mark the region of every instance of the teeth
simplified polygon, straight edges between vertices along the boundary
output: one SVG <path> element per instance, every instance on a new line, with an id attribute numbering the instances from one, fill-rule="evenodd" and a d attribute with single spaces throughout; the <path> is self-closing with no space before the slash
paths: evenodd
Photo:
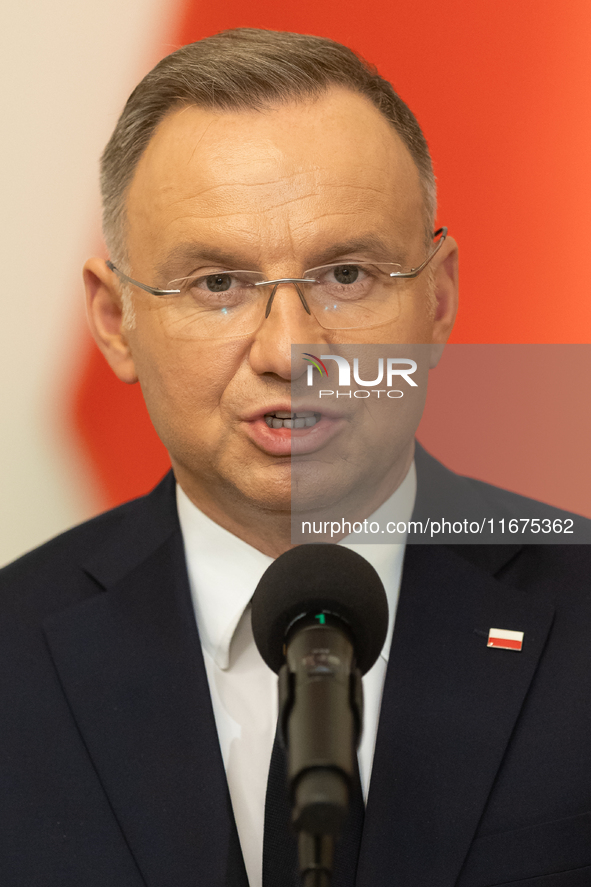
<path id="1" fill-rule="evenodd" d="M 273 414 L 268 414 L 264 417 L 266 423 L 270 428 L 279 429 L 279 428 L 300 429 L 307 427 L 312 427 L 321 419 L 321 414 L 310 411 L 295 412 L 295 413 L 284 411 L 278 411 Z"/>
<path id="2" fill-rule="evenodd" d="M 314 416 L 314 412 L 310 411 L 294 412 L 282 411 L 278 411 L 274 414 L 277 418 L 284 419 L 309 418 Z"/>

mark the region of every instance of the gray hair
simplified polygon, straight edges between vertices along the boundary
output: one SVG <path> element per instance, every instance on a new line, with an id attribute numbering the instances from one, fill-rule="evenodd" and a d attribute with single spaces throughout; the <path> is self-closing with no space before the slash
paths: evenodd
<path id="1" fill-rule="evenodd" d="M 344 45 L 322 37 L 239 27 L 185 46 L 161 60 L 133 90 L 101 158 L 101 185 L 103 201 L 103 229 L 107 247 L 115 262 L 126 266 L 125 235 L 125 199 L 137 165 L 160 121 L 175 108 L 192 105 L 215 110 L 263 110 L 274 104 L 317 97 L 333 86 L 344 87 L 369 99 L 394 128 L 409 151 L 418 170 L 424 205 L 426 240 L 431 241 L 436 207 L 435 179 L 427 142 L 413 113 L 376 69 Z"/>

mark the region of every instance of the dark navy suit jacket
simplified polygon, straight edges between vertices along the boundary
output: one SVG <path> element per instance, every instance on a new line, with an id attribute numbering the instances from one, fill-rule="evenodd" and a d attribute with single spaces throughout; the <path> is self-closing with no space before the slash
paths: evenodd
<path id="1" fill-rule="evenodd" d="M 0 573 L 0 885 L 6 887 L 242 887 L 246 884 L 190 596 L 171 474 L 151 494 L 86 523 L 20 559 Z M 591 549 L 587 546 L 511 546 L 407 546 L 397 619 L 387 673 L 357 878 L 357 887 L 579 887 L 591 884 Z M 478 498 L 503 511 L 504 493 L 452 474 L 419 450 L 417 514 L 427 513 L 430 488 L 448 488 L 460 508 Z M 489 627 L 524 631 L 521 653 L 486 647 Z M 518 500 L 508 495 L 507 516 Z"/>

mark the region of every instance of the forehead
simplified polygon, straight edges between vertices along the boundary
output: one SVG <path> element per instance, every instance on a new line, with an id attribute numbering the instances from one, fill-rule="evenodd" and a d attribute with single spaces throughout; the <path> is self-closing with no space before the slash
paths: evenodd
<path id="1" fill-rule="evenodd" d="M 331 240 L 342 240 L 359 233 L 378 234 L 397 243 L 423 237 L 423 206 L 418 172 L 410 154 L 393 128 L 368 100 L 347 90 L 333 89 L 314 100 L 290 103 L 260 111 L 217 111 L 190 106 L 172 111 L 160 124 L 140 160 L 127 196 L 128 245 L 132 260 L 163 259 L 174 244 L 193 239 L 214 238 L 223 245 L 226 241 L 258 251 L 264 261 L 283 261 L 287 253 L 303 260 L 305 251 L 330 247 Z"/>

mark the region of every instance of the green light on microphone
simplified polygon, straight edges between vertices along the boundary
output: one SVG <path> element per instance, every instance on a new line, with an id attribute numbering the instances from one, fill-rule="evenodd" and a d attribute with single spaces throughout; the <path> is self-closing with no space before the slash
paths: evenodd
<path id="1" fill-rule="evenodd" d="M 316 614 L 314 618 L 318 620 L 319 624 L 324 625 L 325 623 L 325 614 L 323 613 L 319 613 L 321 614 Z"/>

